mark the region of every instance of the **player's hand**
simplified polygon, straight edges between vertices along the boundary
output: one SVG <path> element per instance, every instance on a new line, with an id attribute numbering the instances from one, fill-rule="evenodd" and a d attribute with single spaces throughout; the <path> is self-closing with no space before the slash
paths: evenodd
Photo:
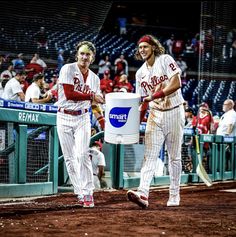
<path id="1" fill-rule="evenodd" d="M 143 98 L 143 102 L 149 102 L 153 100 L 152 95 L 150 95 L 148 96 Z"/>
<path id="2" fill-rule="evenodd" d="M 93 100 L 94 101 L 98 103 L 104 104 L 105 103 L 105 99 L 100 95 L 96 95 L 95 93 Z"/>

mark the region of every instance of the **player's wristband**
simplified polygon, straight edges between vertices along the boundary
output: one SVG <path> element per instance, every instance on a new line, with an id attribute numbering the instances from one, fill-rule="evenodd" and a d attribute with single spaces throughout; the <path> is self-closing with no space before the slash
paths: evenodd
<path id="1" fill-rule="evenodd" d="M 165 95 L 163 91 L 164 90 L 159 90 L 161 91 L 158 91 L 151 96 L 151 100 L 152 100 L 165 97 Z"/>

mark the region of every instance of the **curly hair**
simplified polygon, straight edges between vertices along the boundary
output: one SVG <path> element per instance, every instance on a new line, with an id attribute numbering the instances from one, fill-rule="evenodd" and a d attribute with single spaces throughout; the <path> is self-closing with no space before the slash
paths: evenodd
<path id="1" fill-rule="evenodd" d="M 78 43 L 76 47 L 76 53 L 75 57 L 77 61 L 78 52 L 79 48 L 84 45 L 86 45 L 93 53 L 93 60 L 90 62 L 92 63 L 94 62 L 96 53 L 96 49 L 94 44 L 92 42 L 88 41 L 83 41 L 79 43 Z"/>
<path id="2" fill-rule="evenodd" d="M 149 44 L 153 46 L 155 46 L 154 53 L 155 56 L 157 56 L 161 55 L 165 53 L 165 49 L 161 44 L 154 36 L 150 35 L 145 35 L 141 37 L 138 41 L 138 45 L 143 42 L 147 42 Z M 139 52 L 139 48 L 137 47 L 135 54 L 135 59 L 140 60 L 142 60 L 142 58 Z"/>

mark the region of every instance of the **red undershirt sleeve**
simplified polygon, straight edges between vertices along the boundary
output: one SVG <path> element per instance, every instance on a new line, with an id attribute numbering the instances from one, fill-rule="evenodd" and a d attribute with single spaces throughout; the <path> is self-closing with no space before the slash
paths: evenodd
<path id="1" fill-rule="evenodd" d="M 70 84 L 63 84 L 64 92 L 67 100 L 79 101 L 86 100 L 92 100 L 93 96 L 93 93 L 89 93 L 87 94 L 80 92 L 74 91 L 74 86 Z"/>

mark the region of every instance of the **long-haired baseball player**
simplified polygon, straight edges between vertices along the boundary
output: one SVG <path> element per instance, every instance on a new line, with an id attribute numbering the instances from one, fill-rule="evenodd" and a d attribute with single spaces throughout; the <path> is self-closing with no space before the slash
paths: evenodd
<path id="1" fill-rule="evenodd" d="M 93 192 L 94 188 L 93 179 L 93 173 L 91 161 L 89 155 L 89 147 L 91 135 L 91 127 L 89 111 L 92 102 L 101 103 L 105 103 L 100 90 L 100 80 L 96 74 L 89 69 L 90 64 L 94 61 L 96 50 L 94 44 L 88 41 L 83 41 L 78 44 L 76 48 L 76 60 L 77 62 L 66 64 L 61 68 L 59 76 L 58 99 L 57 128 L 60 144 L 69 176 L 74 189 L 74 193 L 78 196 L 78 204 L 84 207 L 94 207 Z"/>
<path id="2" fill-rule="evenodd" d="M 140 106 L 141 116 L 141 121 L 149 105 L 150 109 L 145 134 L 145 154 L 143 166 L 141 172 L 140 184 L 138 188 L 137 192 L 130 190 L 127 193 L 128 199 L 133 202 L 144 208 L 148 207 L 149 188 L 154 174 L 158 156 L 164 142 L 166 144 L 168 153 L 170 181 L 169 198 L 166 206 L 178 206 L 180 201 L 180 180 L 182 168 L 181 159 L 181 144 L 185 119 L 184 114 L 184 109 L 183 104 L 184 100 L 181 93 L 181 81 L 180 77 L 181 71 L 173 58 L 169 55 L 164 53 L 165 51 L 163 47 L 158 40 L 151 35 L 145 35 L 138 40 L 138 48 L 136 54 L 136 58 L 139 60 L 143 60 L 144 62 L 140 69 L 136 73 L 136 93 L 140 94 L 143 101 Z"/>

